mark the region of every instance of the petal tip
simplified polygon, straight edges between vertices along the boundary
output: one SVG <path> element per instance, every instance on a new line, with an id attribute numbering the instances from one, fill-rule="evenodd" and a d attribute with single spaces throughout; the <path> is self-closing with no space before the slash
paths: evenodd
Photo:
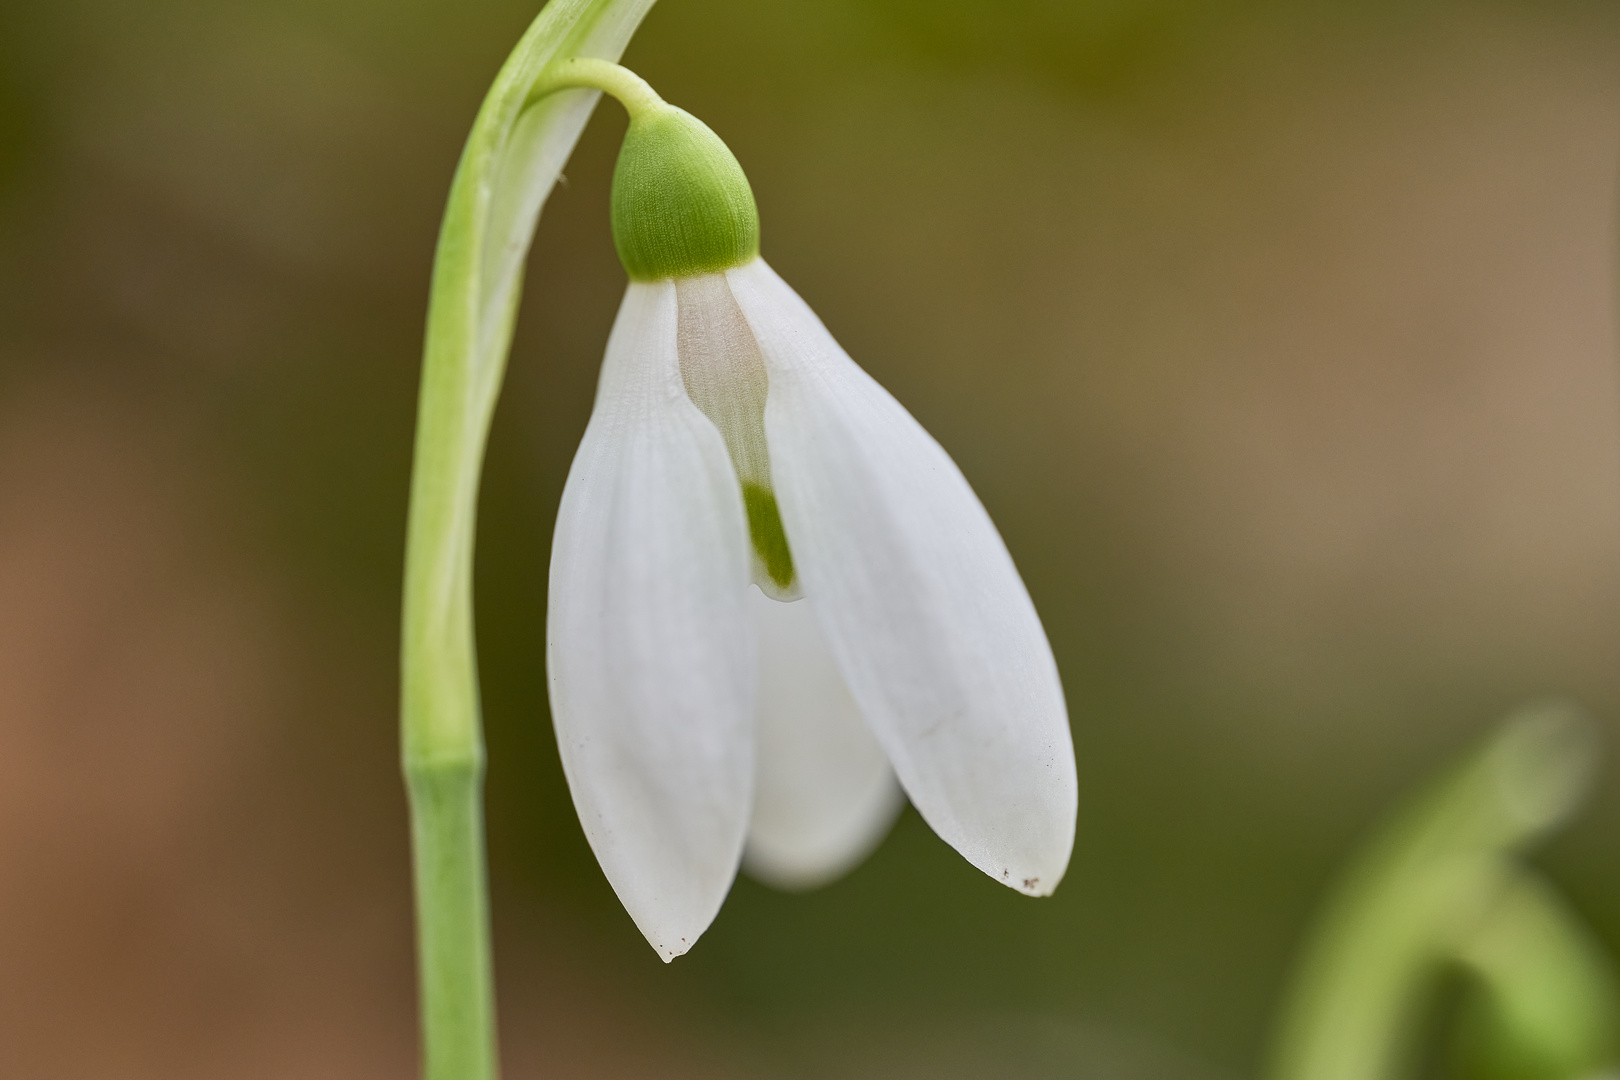
<path id="1" fill-rule="evenodd" d="M 697 941 L 698 934 L 694 934 L 689 937 L 680 937 L 671 939 L 647 937 L 648 942 L 663 963 L 668 964 L 677 958 L 685 955 Z"/>
<path id="2" fill-rule="evenodd" d="M 980 866 L 989 876 L 1017 892 L 1032 897 L 1047 897 L 1052 895 L 1063 878 L 1067 869 L 1066 860 L 1064 864 L 1053 871 L 1002 865 L 995 869 Z"/>
<path id="3" fill-rule="evenodd" d="M 1021 879 L 1016 887 L 1019 892 L 1032 897 L 1047 897 L 1053 895 L 1058 882 L 1037 876 Z"/>

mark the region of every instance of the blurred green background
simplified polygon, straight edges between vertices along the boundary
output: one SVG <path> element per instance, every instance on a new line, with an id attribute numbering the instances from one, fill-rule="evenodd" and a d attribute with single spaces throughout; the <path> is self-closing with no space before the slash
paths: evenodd
<path id="1" fill-rule="evenodd" d="M 595 865 L 568 800 L 546 714 L 542 629 L 551 523 L 624 281 L 607 232 L 608 183 L 624 117 L 601 107 L 543 215 L 483 491 L 477 586 L 502 1032 L 508 1077 L 1241 1077 L 1255 1075 L 1291 953 L 1335 870 L 1388 803 L 1532 693 L 1566 693 L 1620 725 L 1620 386 L 1616 371 L 1616 212 L 1620 193 L 1620 6 L 1598 2 L 1218 3 L 1213 0 L 662 0 L 625 61 L 728 140 L 755 184 L 766 257 L 956 458 L 1001 527 L 1051 635 L 1071 706 L 1082 792 L 1070 875 L 1052 900 L 1023 899 L 974 871 L 909 812 L 867 864 L 829 889 L 787 896 L 742 879 L 696 951 L 666 968 L 642 940 Z M 537 8 L 515 0 L 9 0 L 0 10 L 0 1039 L 7 1075 L 44 1078 L 408 1077 L 415 1055 L 406 821 L 395 739 L 398 578 L 421 331 L 437 221 L 460 146 L 485 87 Z M 1620 946 L 1620 772 L 1609 766 L 1589 812 L 1538 861 L 1611 947 Z"/>

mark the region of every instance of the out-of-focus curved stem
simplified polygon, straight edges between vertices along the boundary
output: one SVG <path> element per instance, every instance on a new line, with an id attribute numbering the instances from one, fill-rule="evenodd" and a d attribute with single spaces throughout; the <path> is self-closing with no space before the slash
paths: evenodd
<path id="1" fill-rule="evenodd" d="M 1340 885 L 1311 934 L 1283 1011 L 1270 1072 L 1271 1080 L 1391 1080 L 1400 1074 L 1437 980 L 1449 964 L 1471 966 L 1487 994 L 1497 995 L 1511 1014 L 1535 1025 L 1545 1015 L 1519 977 L 1538 968 L 1568 973 L 1599 962 L 1591 952 L 1572 962 L 1568 953 L 1585 948 L 1578 934 L 1548 928 L 1563 916 L 1561 907 L 1547 904 L 1518 858 L 1524 849 L 1566 819 L 1585 790 L 1594 754 L 1586 726 L 1572 708 L 1548 703 L 1514 716 L 1484 747 L 1418 795 L 1374 837 Z M 1561 985 L 1569 994 L 1597 994 L 1601 981 L 1570 975 Z M 1610 1008 L 1609 998 L 1585 1000 L 1590 1012 Z M 1608 1032 L 1612 1012 L 1595 1025 Z M 1544 1080 L 1576 1080 L 1576 1074 Z"/>
<path id="2" fill-rule="evenodd" d="M 1464 1014 L 1459 1048 L 1469 1066 L 1469 1075 L 1510 1080 L 1545 1077 L 1592 1078 L 1615 1061 L 1615 1019 L 1620 1016 L 1620 997 L 1599 945 L 1556 893 L 1540 879 L 1521 872 L 1506 885 L 1491 911 L 1459 948 L 1457 961 L 1472 978 L 1475 990 Z"/>

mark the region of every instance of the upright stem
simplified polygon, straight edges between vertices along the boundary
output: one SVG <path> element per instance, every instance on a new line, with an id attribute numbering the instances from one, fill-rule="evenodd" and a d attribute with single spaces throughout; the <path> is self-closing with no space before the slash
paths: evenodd
<path id="1" fill-rule="evenodd" d="M 411 812 L 418 942 L 423 1068 L 425 1080 L 496 1080 L 498 1073 L 482 798 L 484 762 L 472 610 L 472 562 L 479 474 L 498 378 L 479 395 L 477 366 L 451 335 L 437 336 L 432 318 L 422 380 L 406 551 L 402 645 L 402 754 Z M 443 257 L 443 243 L 434 284 L 454 265 Z"/>
<path id="2" fill-rule="evenodd" d="M 483 767 L 480 762 L 457 765 L 408 769 L 419 937 L 424 1074 L 430 1080 L 494 1080 L 498 1073 L 481 800 Z"/>
<path id="3" fill-rule="evenodd" d="M 411 815 L 424 1077 L 428 1080 L 498 1080 L 489 903 L 482 806 L 484 762 L 472 605 L 473 556 L 479 483 L 484 451 L 516 318 L 524 262 L 542 205 L 595 105 L 595 98 L 577 93 L 539 100 L 554 68 L 581 66 L 585 78 L 602 77 L 646 105 L 658 100 L 634 75 L 601 70 L 620 54 L 654 0 L 550 0 L 504 64 L 478 113 L 451 186 L 433 268 L 412 474 L 403 593 L 401 719 L 402 755 Z"/>
<path id="4" fill-rule="evenodd" d="M 425 1080 L 496 1080 L 498 1072 L 482 796 L 484 762 L 472 614 L 471 577 L 478 480 L 493 394 L 479 411 L 462 409 L 471 379 L 467 363 L 430 345 L 421 390 L 406 557 L 402 661 L 402 754 L 411 814 L 418 941 L 423 1067 Z"/>

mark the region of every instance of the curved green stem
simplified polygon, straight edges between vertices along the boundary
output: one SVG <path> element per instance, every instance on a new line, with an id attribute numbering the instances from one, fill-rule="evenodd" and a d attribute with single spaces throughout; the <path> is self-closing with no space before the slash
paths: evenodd
<path id="1" fill-rule="evenodd" d="M 1493 1017 L 1523 1018 L 1532 1028 L 1548 1011 L 1527 1000 L 1517 979 L 1526 971 L 1535 979 L 1557 972 L 1562 996 L 1596 994 L 1604 984 L 1568 955 L 1583 939 L 1548 924 L 1561 916 L 1518 859 L 1524 849 L 1568 818 L 1584 791 L 1592 757 L 1587 730 L 1573 710 L 1555 705 L 1530 710 L 1509 722 L 1486 746 L 1414 799 L 1371 841 L 1340 886 L 1311 935 L 1282 1014 L 1270 1080 L 1393 1080 L 1407 1065 L 1415 1034 L 1437 980 L 1449 965 L 1470 969 L 1500 1006 Z M 1564 1016 L 1559 1029 L 1537 1028 L 1532 1034 L 1544 1044 L 1566 1049 L 1603 1024 L 1582 1025 L 1593 1007 L 1601 1010 L 1612 998 L 1585 1000 L 1581 1024 Z M 1607 1042 L 1582 1043 L 1565 1056 L 1572 1060 L 1607 1053 Z M 1578 1074 L 1553 1074 L 1554 1080 L 1574 1080 Z"/>
<path id="2" fill-rule="evenodd" d="M 477 116 L 452 182 L 434 264 L 414 451 L 403 592 L 401 733 L 403 765 L 410 803 L 418 940 L 423 1066 L 427 1080 L 494 1080 L 498 1073 L 482 799 L 484 762 L 472 610 L 472 569 L 478 489 L 485 444 L 509 349 L 525 259 L 538 215 L 597 100 L 593 93 L 554 93 L 537 102 L 531 91 L 571 56 L 616 60 L 654 0 L 551 0 L 499 72 Z"/>
<path id="3" fill-rule="evenodd" d="M 553 65 L 532 89 L 528 100 L 532 103 L 557 92 L 568 89 L 592 89 L 605 92 L 619 101 L 633 118 L 668 107 L 663 100 L 646 81 L 625 67 L 612 62 L 589 58 L 575 57 Z"/>
<path id="4" fill-rule="evenodd" d="M 1456 962 L 1472 979 L 1475 992 L 1466 1001 L 1461 1048 L 1471 1076 L 1514 1078 L 1528 1077 L 1595 1078 L 1615 1062 L 1620 996 L 1600 945 L 1550 886 L 1526 872 L 1512 879 L 1487 918 L 1461 946 Z"/>

